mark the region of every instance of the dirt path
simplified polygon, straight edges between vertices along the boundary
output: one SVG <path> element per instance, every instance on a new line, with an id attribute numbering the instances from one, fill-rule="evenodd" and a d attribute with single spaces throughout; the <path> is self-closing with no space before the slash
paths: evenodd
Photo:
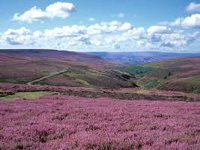
<path id="1" fill-rule="evenodd" d="M 66 70 L 63 70 L 56 72 L 51 73 L 48 75 L 34 80 L 27 83 L 29 85 L 31 85 L 41 81 L 49 78 L 63 73 L 67 71 L 69 69 L 64 69 Z"/>

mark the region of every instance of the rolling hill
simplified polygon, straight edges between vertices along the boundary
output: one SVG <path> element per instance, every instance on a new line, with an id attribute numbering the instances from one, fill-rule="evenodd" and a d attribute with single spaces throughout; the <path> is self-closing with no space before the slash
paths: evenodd
<path id="1" fill-rule="evenodd" d="M 199 125 L 200 117 L 200 90 L 200 57 L 171 59 L 153 62 L 140 65 L 130 65 L 111 62 L 95 56 L 90 56 L 83 54 L 67 52 L 51 51 L 41 51 L 36 50 L 26 51 L 7 51 L 0 53 L 0 149 L 97 149 L 101 150 L 112 149 L 134 149 L 138 150 L 143 149 L 198 149 L 200 141 L 200 129 Z"/>
<path id="2" fill-rule="evenodd" d="M 120 63 L 113 62 L 109 61 L 106 61 L 100 57 L 92 55 L 84 54 L 85 53 L 80 53 L 69 51 L 60 51 L 56 50 L 40 49 L 4 49 L 6 50 L 1 49 L 0 52 L 0 54 L 4 54 L 13 55 L 19 57 L 21 57 L 36 58 L 40 60 L 46 60 L 57 61 L 67 63 L 72 63 L 75 65 L 84 65 L 98 69 L 109 67 L 115 65 L 119 65 Z"/>
<path id="3" fill-rule="evenodd" d="M 132 77 L 126 73 L 114 70 L 111 68 L 122 65 L 119 63 L 108 61 L 96 56 L 92 56 L 85 54 L 73 52 L 64 51 L 48 50 L 0 50 L 0 82 L 21 83 L 21 84 L 30 83 L 46 85 L 71 86 L 69 87 L 83 87 L 106 88 L 110 88 L 133 87 L 137 87 Z M 35 80 L 38 82 L 30 82 Z"/>
<path id="4" fill-rule="evenodd" d="M 131 74 L 137 78 L 136 81 L 137 84 L 145 89 L 150 90 L 155 89 L 169 91 L 180 91 L 190 93 L 200 93 L 200 57 L 192 57 L 190 58 L 185 58 L 171 59 L 147 63 L 141 65 L 122 67 L 119 68 L 119 70 L 124 71 Z"/>
<path id="5" fill-rule="evenodd" d="M 122 64 L 104 59 L 96 56 L 80 53 L 66 51 L 48 50 L 35 50 L 0 50 L 0 82 L 7 83 L 45 85 L 85 88 L 106 89 L 119 89 L 128 88 L 131 90 L 124 90 L 133 94 L 133 90 L 135 95 L 140 94 L 146 95 L 150 93 L 151 96 L 151 91 L 175 91 L 186 93 L 200 94 L 200 57 L 193 57 L 170 59 L 157 61 L 136 65 Z M 147 52 L 146 56 L 150 56 Z M 158 95 L 162 94 L 158 92 Z"/>

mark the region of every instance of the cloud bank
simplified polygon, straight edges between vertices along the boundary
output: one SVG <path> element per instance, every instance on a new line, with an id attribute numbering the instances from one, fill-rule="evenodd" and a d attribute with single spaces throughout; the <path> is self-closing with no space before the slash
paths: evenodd
<path id="1" fill-rule="evenodd" d="M 57 49 L 64 49 L 80 51 L 90 51 L 105 50 L 116 51 L 139 50 L 150 50 L 155 49 L 164 50 L 168 50 L 176 48 L 178 49 L 189 45 L 196 42 L 200 42 L 199 40 L 200 36 L 200 32 L 195 32 L 191 34 L 187 33 L 182 30 L 173 29 L 169 27 L 156 25 L 157 26 L 151 26 L 147 28 L 139 27 L 134 27 L 131 23 L 127 22 L 123 23 L 118 21 L 112 21 L 110 22 L 103 22 L 92 24 L 88 26 L 77 25 L 58 27 L 41 31 L 31 31 L 24 27 L 17 29 L 9 29 L 1 34 L 1 40 L 4 45 L 25 45 L 35 47 L 44 48 L 49 47 Z"/>
<path id="2" fill-rule="evenodd" d="M 188 13 L 188 16 L 184 17 L 175 18 L 175 20 L 162 22 L 148 27 L 135 27 L 133 23 L 117 21 L 120 20 L 125 20 L 125 14 L 121 13 L 113 15 L 119 20 L 98 22 L 99 18 L 89 16 L 85 21 L 88 22 L 84 25 L 75 24 L 70 26 L 68 25 L 60 26 L 43 30 L 30 30 L 27 23 L 26 27 L 21 27 L 17 29 L 13 29 L 11 28 L 0 34 L 0 43 L 3 47 L 18 46 L 22 46 L 30 48 L 45 48 L 69 50 L 80 51 L 138 51 L 155 50 L 164 51 L 185 50 L 191 47 L 198 50 L 200 41 L 200 18 L 200 4 L 192 2 L 185 8 Z M 35 6 L 21 14 L 17 13 L 13 14 L 13 20 L 22 22 L 31 23 L 43 22 L 57 18 L 66 19 L 75 11 L 75 7 L 73 3 L 63 2 L 57 2 L 49 5 L 43 10 Z M 83 20 L 80 24 L 84 23 Z"/>

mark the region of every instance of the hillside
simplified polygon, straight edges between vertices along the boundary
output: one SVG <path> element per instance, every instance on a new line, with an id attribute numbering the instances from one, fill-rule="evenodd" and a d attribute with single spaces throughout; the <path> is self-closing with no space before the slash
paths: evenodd
<path id="1" fill-rule="evenodd" d="M 71 52 L 67 57 L 68 52 L 62 53 L 62 56 L 59 52 L 39 52 L 37 56 L 27 51 L 28 54 L 21 53 L 0 53 L 0 61 L 0 149 L 96 149 L 103 150 L 114 149 L 118 150 L 127 149 L 134 149 L 138 150 L 145 149 L 198 149 L 200 141 L 200 128 L 199 124 L 200 118 L 200 96 L 199 92 L 200 70 L 200 58 L 192 58 L 172 59 L 143 64 L 144 65 L 133 65 L 129 66 L 107 61 L 101 58 L 74 53 L 72 58 Z M 184 92 L 194 92 L 188 94 Z M 78 60 L 83 56 L 82 60 Z M 51 56 L 54 53 L 55 57 Z"/>
<path id="2" fill-rule="evenodd" d="M 187 58 L 171 59 L 153 62 L 135 66 L 120 67 L 119 70 L 124 71 L 131 74 L 137 78 L 137 79 L 136 83 L 141 87 L 148 90 L 157 89 L 161 90 L 174 91 L 180 91 L 190 93 L 190 92 L 195 93 L 200 93 L 200 57 L 193 57 L 191 58 Z"/>
<path id="3" fill-rule="evenodd" d="M 148 51 L 144 52 L 95 52 L 85 53 L 88 54 L 100 57 L 105 59 L 122 63 L 133 64 L 139 64 L 156 61 L 160 60 L 164 60 L 174 58 L 178 58 L 195 57 L 199 57 L 200 55 L 200 53 L 179 53 L 159 52 L 151 51 Z"/>
<path id="4" fill-rule="evenodd" d="M 134 87 L 137 87 L 133 80 L 131 76 L 126 73 L 119 72 L 112 69 L 113 67 L 120 66 L 120 64 L 102 59 L 103 58 L 88 55 L 80 53 L 64 51 L 48 50 L 0 50 L 0 61 L 1 59 L 0 68 L 0 82 L 19 83 L 25 84 L 26 83 L 30 83 L 48 85 L 54 85 L 74 87 L 83 87 L 106 88 Z M 31 82 L 36 80 L 38 82 Z"/>
<path id="5" fill-rule="evenodd" d="M 85 65 L 87 66 L 96 68 L 96 69 L 109 67 L 114 65 L 115 66 L 119 65 L 119 63 L 108 61 L 105 60 L 97 56 L 90 55 L 82 53 L 80 53 L 69 51 L 48 50 L 46 49 L 7 49 L 5 50 L 1 49 L 0 52 L 0 54 L 3 54 L 14 55 L 18 57 L 23 57 L 36 58 L 42 60 L 47 60 L 63 62 L 68 63 L 66 62 L 72 63 L 75 65 Z"/>

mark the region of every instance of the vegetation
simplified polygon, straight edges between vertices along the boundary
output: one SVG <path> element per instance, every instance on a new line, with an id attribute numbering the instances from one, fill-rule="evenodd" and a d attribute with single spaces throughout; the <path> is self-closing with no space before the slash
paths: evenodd
<path id="1" fill-rule="evenodd" d="M 45 70 L 43 71 L 42 72 L 43 76 L 46 76 L 50 74 L 50 72 L 46 70 Z"/>
<path id="2" fill-rule="evenodd" d="M 52 94 L 49 92 L 38 91 L 36 92 L 17 92 L 11 95 L 8 95 L 4 97 L 0 97 L 0 100 L 13 100 L 19 98 L 35 99 L 45 95 Z"/>
<path id="3" fill-rule="evenodd" d="M 62 80 L 59 85 L 64 85 L 69 86 L 69 83 L 71 86 L 84 87 L 90 87 L 103 88 L 107 88 L 114 89 L 122 87 L 135 87 L 137 86 L 133 84 L 134 82 L 134 80 L 129 74 L 122 72 L 110 69 L 108 70 L 98 70 L 90 68 L 80 68 L 80 66 L 77 68 L 71 68 L 67 71 L 61 75 L 57 76 L 57 81 L 54 77 L 52 81 L 51 78 L 44 82 L 48 82 L 45 84 L 52 84 L 53 80 L 55 80 L 54 81 L 58 83 L 59 80 Z"/>
<path id="4" fill-rule="evenodd" d="M 154 72 L 155 69 L 152 67 L 144 67 L 141 65 L 137 65 L 135 66 L 126 66 L 116 68 L 119 69 L 121 71 L 126 72 L 133 75 L 137 75 L 144 76 Z"/>
<path id="5" fill-rule="evenodd" d="M 124 101 L 120 101 L 115 99 L 103 98 L 93 99 L 95 98 L 82 98 L 78 97 L 54 95 L 55 96 L 46 96 L 32 100 L 26 99 L 28 100 L 19 99 L 11 103 L 6 101 L 0 101 L 0 138 L 0 149 L 84 149 L 91 149 L 106 150 L 110 149 L 121 150 L 136 149 L 134 150 L 149 149 L 199 149 L 200 138 L 200 134 L 199 130 L 200 126 L 199 121 L 200 123 L 200 103 L 188 102 L 183 102 L 153 101 L 151 102 L 142 100 L 138 101 L 132 101 L 128 100 Z"/>
<path id="6" fill-rule="evenodd" d="M 76 149 L 121 150 L 136 149 L 134 150 L 149 149 L 198 149 L 200 141 L 200 130 L 199 132 L 200 112 L 200 78 L 199 74 L 200 68 L 200 62 L 199 58 L 160 61 L 141 65 L 133 66 L 117 67 L 108 63 L 103 63 L 103 59 L 99 61 L 95 58 L 90 58 L 86 60 L 81 56 L 72 57 L 59 60 L 61 56 L 59 54 L 58 60 L 48 60 L 44 59 L 38 60 L 26 59 L 9 61 L 0 66 L 0 76 L 1 82 L 6 81 L 0 84 L 0 149 Z M 36 85 L 4 83 L 6 82 L 25 83 L 29 80 L 50 74 L 63 69 L 66 71 L 41 81 Z M 13 62 L 20 64 L 13 69 Z M 110 67 L 101 68 L 100 65 L 107 65 Z M 81 58 L 81 61 L 78 62 L 75 58 Z M 91 64 L 91 59 L 95 62 Z M 42 86 L 38 84 L 46 84 Z"/>
<path id="7" fill-rule="evenodd" d="M 13 83 L 18 83 L 18 79 L 11 77 L 13 78 L 0 78 L 0 82 L 4 82 Z"/>
<path id="8" fill-rule="evenodd" d="M 154 89 L 161 90 L 178 91 L 190 93 L 199 93 L 200 85 L 200 58 L 183 58 L 179 59 L 172 59 L 153 62 L 140 65 L 132 66 L 134 65 L 122 67 L 117 68 L 120 69 L 118 70 L 124 71 L 133 75 L 136 77 L 135 82 L 138 85 L 142 88 L 149 90 Z"/>
<path id="9" fill-rule="evenodd" d="M 157 79 L 152 79 L 145 85 L 145 89 L 148 90 L 155 88 L 159 83 L 159 80 Z"/>

